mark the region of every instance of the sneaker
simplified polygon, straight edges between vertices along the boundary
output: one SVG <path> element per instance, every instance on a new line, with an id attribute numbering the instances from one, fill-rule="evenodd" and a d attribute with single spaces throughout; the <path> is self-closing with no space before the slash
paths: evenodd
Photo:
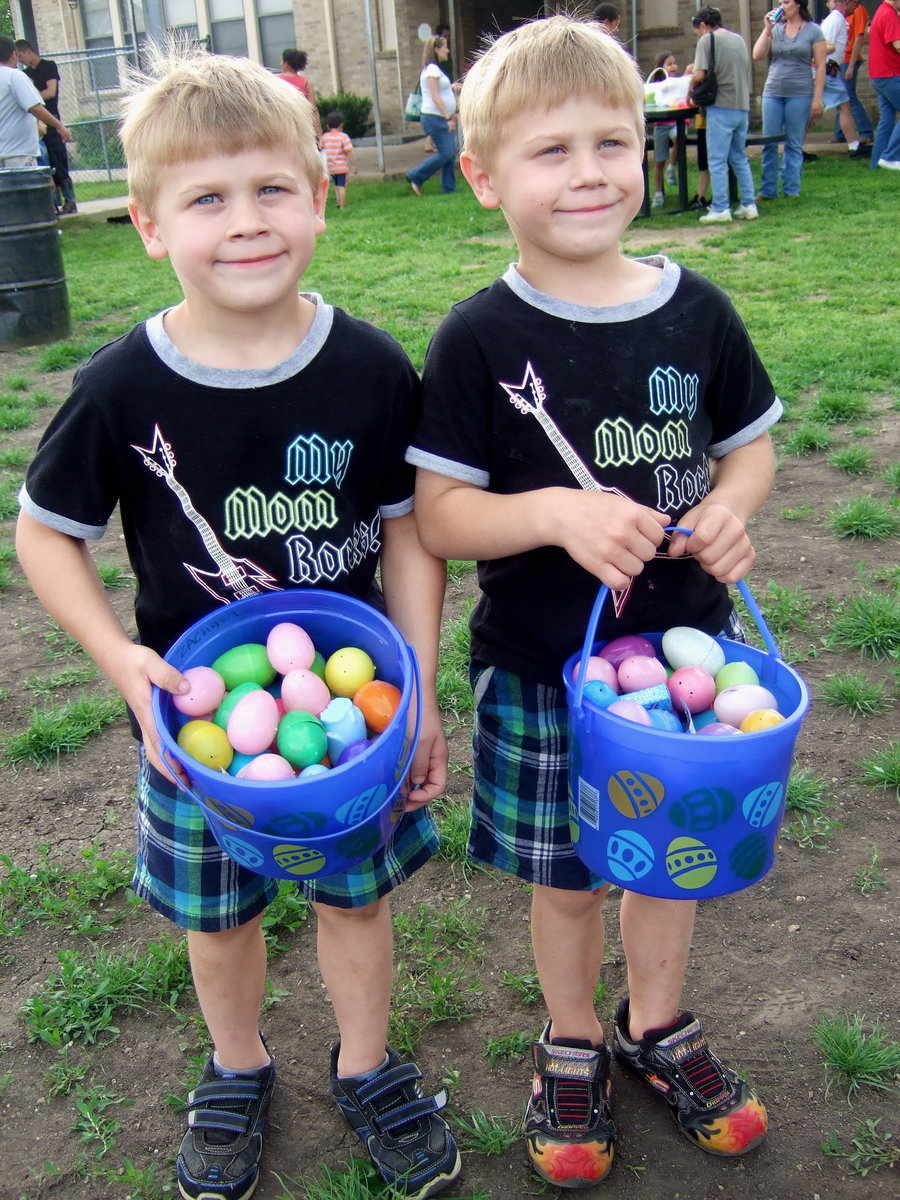
<path id="1" fill-rule="evenodd" d="M 665 182 L 670 185 L 677 185 L 677 177 L 675 167 L 671 164 L 667 166 L 665 173 Z"/>
<path id="2" fill-rule="evenodd" d="M 751 220 L 758 218 L 759 214 L 755 203 L 743 204 L 735 208 L 734 217 L 738 219 Z"/>
<path id="3" fill-rule="evenodd" d="M 605 1044 L 595 1050 L 585 1043 L 581 1046 L 555 1045 L 546 1041 L 550 1026 L 549 1021 L 539 1040 L 532 1045 L 535 1071 L 531 1096 L 525 1113 L 524 1130 L 533 1167 L 544 1180 L 560 1188 L 590 1187 L 607 1177 L 613 1162 L 616 1131 L 610 1112 L 611 1086 L 610 1074 L 611 1056 Z"/>
<path id="4" fill-rule="evenodd" d="M 768 202 L 773 201 L 777 198 L 775 196 L 771 196 L 760 192 L 756 195 L 755 199 L 757 204 L 764 202 Z"/>
<path id="5" fill-rule="evenodd" d="M 895 160 L 893 161 L 882 158 L 878 160 L 878 167 L 882 169 L 895 170 L 900 171 L 900 161 Z"/>
<path id="6" fill-rule="evenodd" d="M 71 201 L 66 201 L 62 207 L 62 213 L 66 215 L 75 214 L 78 212 L 77 205 Z"/>
<path id="7" fill-rule="evenodd" d="M 699 1021 L 689 1012 L 684 1012 L 671 1028 L 648 1031 L 638 1043 L 632 1043 L 628 1035 L 628 999 L 622 999 L 616 1014 L 612 1053 L 620 1065 L 665 1098 L 681 1131 L 701 1149 L 712 1154 L 732 1156 L 747 1153 L 762 1141 L 767 1131 L 767 1111 L 750 1087 L 716 1057 L 708 1046 Z"/>
<path id="8" fill-rule="evenodd" d="M 688 210 L 705 212 L 710 206 L 710 201 L 706 198 L 695 195 L 690 201 L 687 206 Z"/>
<path id="9" fill-rule="evenodd" d="M 187 1095 L 188 1127 L 178 1152 L 176 1166 L 179 1191 L 184 1200 L 248 1200 L 257 1185 L 267 1113 L 275 1082 L 275 1063 L 260 1069 L 259 1075 L 217 1075 L 211 1055 L 203 1070 L 199 1084 Z"/>
<path id="10" fill-rule="evenodd" d="M 422 1076 L 415 1064 L 404 1064 L 391 1047 L 387 1048 L 387 1063 L 368 1078 L 338 1078 L 337 1063 L 340 1044 L 336 1043 L 331 1051 L 331 1089 L 338 1107 L 363 1144 L 385 1182 L 408 1200 L 422 1200 L 439 1192 L 456 1178 L 461 1168 L 461 1159 L 454 1139 L 445 1121 L 437 1113 L 447 1105 L 448 1096 L 445 1088 L 433 1097 L 423 1097 L 418 1081 Z"/>
<path id="11" fill-rule="evenodd" d="M 849 156 L 855 158 L 864 158 L 868 161 L 871 157 L 872 149 L 872 145 L 860 142 L 859 146 L 856 149 L 849 151 Z"/>
<path id="12" fill-rule="evenodd" d="M 717 223 L 732 223 L 732 215 L 729 209 L 721 210 L 716 210 L 711 208 L 698 219 L 702 223 L 712 224 Z"/>
<path id="13" fill-rule="evenodd" d="M 652 208 L 661 208 L 664 204 L 664 192 L 655 192 L 650 203 Z"/>
<path id="14" fill-rule="evenodd" d="M 808 152 L 804 150 L 802 152 L 802 162 L 807 163 L 817 161 L 819 156 L 816 154 Z"/>

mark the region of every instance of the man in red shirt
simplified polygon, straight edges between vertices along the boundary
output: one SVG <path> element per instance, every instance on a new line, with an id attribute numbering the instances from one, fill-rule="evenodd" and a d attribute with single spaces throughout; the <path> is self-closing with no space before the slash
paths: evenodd
<path id="1" fill-rule="evenodd" d="M 879 119 L 870 163 L 871 167 L 900 171 L 900 125 L 896 122 L 900 110 L 900 0 L 882 0 L 872 20 L 869 32 L 869 75 L 879 101 Z"/>

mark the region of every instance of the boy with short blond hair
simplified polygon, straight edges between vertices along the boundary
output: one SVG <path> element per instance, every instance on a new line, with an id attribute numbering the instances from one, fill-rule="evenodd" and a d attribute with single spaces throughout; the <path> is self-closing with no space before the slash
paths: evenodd
<path id="1" fill-rule="evenodd" d="M 771 488 L 774 466 L 768 430 L 782 409 L 744 327 L 727 298 L 706 280 L 662 257 L 629 259 L 619 240 L 642 204 L 644 132 L 641 79 L 630 56 L 597 25 L 555 15 L 501 36 L 467 74 L 461 94 L 462 170 L 483 207 L 501 209 L 516 239 L 519 260 L 488 288 L 454 307 L 432 339 L 425 362 L 423 418 L 406 458 L 418 467 L 417 516 L 423 543 L 438 556 L 478 560 L 481 597 L 471 620 L 471 671 L 476 701 L 471 854 L 532 884 L 532 945 L 550 1018 L 533 1052 L 535 1073 L 524 1127 L 532 1163 L 545 1180 L 562 1187 L 590 1186 L 605 1178 L 613 1162 L 616 1131 L 611 1114 L 610 1057 L 669 1102 L 680 1130 L 702 1150 L 731 1156 L 751 1149 L 765 1137 L 767 1113 L 751 1088 L 711 1052 L 699 1021 L 680 1004 L 697 904 L 623 892 L 620 919 L 630 993 L 618 1006 L 609 1048 L 593 1005 L 603 952 L 602 902 L 610 886 L 580 861 L 573 843 L 567 791 L 567 710 L 561 679 L 564 662 L 580 647 L 600 581 L 616 591 L 615 609 L 604 614 L 598 638 L 685 625 L 740 636 L 726 585 L 744 576 L 756 557 L 744 528 Z M 694 532 L 675 534 L 663 550 L 665 527 L 676 524 Z"/>
<path id="2" fill-rule="evenodd" d="M 41 602 L 110 676 L 128 703 L 140 741 L 136 892 L 186 930 L 196 992 L 215 1047 L 188 1102 L 188 1125 L 176 1160 L 179 1191 L 188 1200 L 246 1200 L 256 1187 L 275 1069 L 258 1027 L 267 967 L 261 917 L 279 887 L 222 854 L 193 801 L 176 787 L 163 760 L 150 706 L 151 685 L 181 693 L 189 683 L 161 657 L 180 633 L 216 605 L 281 587 L 325 587 L 380 604 L 374 576 L 380 564 L 385 610 L 417 651 L 422 672 L 422 731 L 411 769 L 407 808 L 387 845 L 352 871 L 298 884 L 317 912 L 319 962 L 341 1036 L 330 1052 L 332 1096 L 386 1180 L 407 1197 L 424 1198 L 444 1188 L 460 1170 L 459 1154 L 440 1112 L 447 1096 L 423 1097 L 419 1071 L 386 1046 L 392 967 L 390 891 L 432 855 L 438 837 L 425 804 L 444 790 L 447 752 L 434 690 L 444 568 L 418 541 L 413 512 L 413 472 L 402 460 L 418 410 L 418 380 L 404 352 L 388 335 L 297 288 L 323 227 L 326 185 L 309 106 L 299 93 L 247 60 L 205 56 L 160 64 L 129 102 L 121 136 L 128 158 L 131 217 L 151 258 L 171 258 L 184 299 L 98 352 L 76 375 L 72 394 L 51 422 L 26 477 L 17 537 L 20 559 Z M 102 535 L 117 503 L 136 580 L 136 644 L 109 606 L 86 545 Z"/>

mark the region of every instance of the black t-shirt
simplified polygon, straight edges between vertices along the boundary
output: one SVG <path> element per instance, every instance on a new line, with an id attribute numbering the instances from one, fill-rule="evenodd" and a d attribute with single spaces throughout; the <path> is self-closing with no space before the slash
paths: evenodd
<path id="1" fill-rule="evenodd" d="M 39 92 L 43 92 L 50 80 L 57 80 L 57 93 L 55 97 L 49 98 L 42 98 L 42 103 L 53 115 L 59 118 L 59 83 L 60 77 L 57 65 L 54 61 L 42 58 L 34 68 L 26 68 L 24 73 L 31 81 Z"/>
<path id="2" fill-rule="evenodd" d="M 402 348 L 388 335 L 311 295 L 318 306 L 313 326 L 294 355 L 269 371 L 219 371 L 185 359 L 167 338 L 160 315 L 97 352 L 76 375 L 72 393 L 48 427 L 26 477 L 19 502 L 38 521 L 78 538 L 101 538 L 118 503 L 129 556 L 137 580 L 136 617 L 140 640 L 163 654 L 186 627 L 219 605 L 270 589 L 317 586 L 366 598 L 372 588 L 381 544 L 381 521 L 413 510 L 414 471 L 403 460 L 420 408 L 418 379 Z"/>
<path id="3" fill-rule="evenodd" d="M 534 290 L 512 266 L 502 279 L 453 308 L 431 339 L 423 375 L 423 418 L 406 458 L 416 465 L 499 494 L 514 494 L 546 487 L 608 487 L 671 516 L 673 523 L 711 490 L 709 461 L 753 440 L 777 420 L 782 407 L 744 327 L 728 298 L 705 278 L 661 258 L 645 260 L 661 268 L 659 285 L 650 296 L 621 306 L 595 309 L 568 304 Z M 559 684 L 562 663 L 581 646 L 600 583 L 558 547 L 549 547 L 478 564 L 482 595 L 472 617 L 472 656 L 539 682 Z M 687 556 L 673 561 L 661 556 L 651 560 L 633 582 L 617 619 L 611 601 L 604 607 L 600 637 L 661 630 L 686 623 L 716 635 L 725 625 L 731 606 L 727 590 Z"/>

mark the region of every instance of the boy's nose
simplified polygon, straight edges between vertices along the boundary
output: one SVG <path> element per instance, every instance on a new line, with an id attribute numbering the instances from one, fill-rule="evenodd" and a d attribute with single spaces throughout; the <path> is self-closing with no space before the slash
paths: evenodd
<path id="1" fill-rule="evenodd" d="M 253 236 L 267 229 L 268 223 L 265 213 L 257 198 L 236 200 L 232 205 L 229 226 L 229 235 L 234 236 Z"/>
<path id="2" fill-rule="evenodd" d="M 575 156 L 573 164 L 572 186 L 597 186 L 606 183 L 606 176 L 601 157 L 597 153 L 588 152 Z"/>

